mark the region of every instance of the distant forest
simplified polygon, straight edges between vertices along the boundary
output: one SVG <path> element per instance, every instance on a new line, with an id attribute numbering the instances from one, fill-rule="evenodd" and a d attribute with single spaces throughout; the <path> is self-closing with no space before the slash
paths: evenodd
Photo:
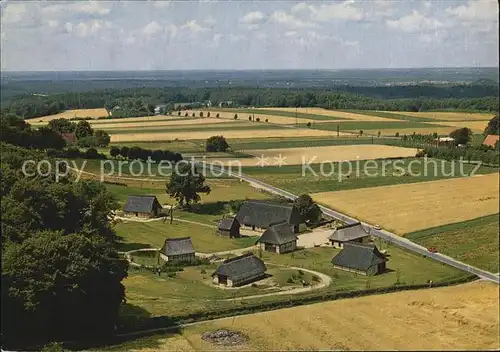
<path id="1" fill-rule="evenodd" d="M 81 92 L 71 92 L 77 86 L 89 84 L 89 81 L 75 81 L 71 83 L 66 82 L 69 92 L 44 95 L 23 94 L 17 95 L 19 84 L 2 84 L 2 114 L 16 115 L 28 119 L 53 114 L 69 109 L 101 108 L 105 107 L 109 110 L 116 106 L 131 111 L 135 111 L 138 117 L 145 112 L 151 113 L 151 108 L 159 104 L 167 104 L 167 110 L 173 110 L 176 104 L 203 103 L 210 101 L 213 106 L 230 101 L 232 107 L 304 107 L 315 106 L 331 109 L 346 109 L 408 111 L 452 110 L 499 112 L 499 87 L 495 84 L 445 85 L 419 85 L 378 87 L 356 86 L 345 86 L 328 89 L 322 88 L 277 88 L 225 87 L 221 88 L 143 87 L 112 89 L 99 89 Z M 52 83 L 59 85 L 64 83 L 60 81 Z M 47 86 L 51 86 L 51 82 L 46 82 Z M 116 82 L 117 87 L 122 82 Z"/>

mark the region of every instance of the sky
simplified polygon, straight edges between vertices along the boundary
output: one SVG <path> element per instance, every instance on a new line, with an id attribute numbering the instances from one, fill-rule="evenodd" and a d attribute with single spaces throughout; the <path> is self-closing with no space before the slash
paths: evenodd
<path id="1" fill-rule="evenodd" d="M 21 71 L 112 70 L 252 69 L 330 69 L 499 66 L 498 4 L 496 0 L 417 0 L 395 1 L 388 0 L 294 1 L 211 1 L 79 1 L 67 2 L 2 0 L 1 5 L 1 70 Z"/>

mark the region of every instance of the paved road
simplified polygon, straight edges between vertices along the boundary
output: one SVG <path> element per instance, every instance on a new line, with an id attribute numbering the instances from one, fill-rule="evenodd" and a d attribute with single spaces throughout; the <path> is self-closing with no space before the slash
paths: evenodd
<path id="1" fill-rule="evenodd" d="M 417 253 L 428 257 L 451 266 L 470 273 L 482 278 L 500 284 L 500 279 L 499 275 L 477 268 L 440 253 L 431 253 L 426 248 L 411 241 L 405 238 L 384 230 L 377 230 L 370 224 L 362 222 L 363 225 L 370 228 L 371 234 L 392 243 Z M 229 170 L 222 170 L 215 165 L 211 165 L 212 169 L 218 172 L 222 172 L 230 176 L 255 184 L 260 188 L 264 189 L 272 193 L 294 200 L 298 197 L 297 195 L 265 183 L 249 176 L 244 174 L 234 173 Z M 358 220 L 335 210 L 322 206 L 320 207 L 324 214 L 348 224 L 359 222 Z M 204 163 L 199 162 L 194 163 L 204 167 Z"/>

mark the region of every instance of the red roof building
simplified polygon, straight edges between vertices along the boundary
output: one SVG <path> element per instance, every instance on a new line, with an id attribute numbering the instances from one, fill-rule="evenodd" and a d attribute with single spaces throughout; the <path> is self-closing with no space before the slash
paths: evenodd
<path id="1" fill-rule="evenodd" d="M 495 147 L 495 144 L 500 140 L 500 136 L 498 135 L 487 135 L 484 141 L 483 140 L 483 145 L 492 146 L 490 147 Z"/>

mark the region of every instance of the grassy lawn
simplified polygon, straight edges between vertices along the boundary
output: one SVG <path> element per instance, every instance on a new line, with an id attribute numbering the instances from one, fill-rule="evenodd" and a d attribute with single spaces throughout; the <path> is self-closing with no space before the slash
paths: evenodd
<path id="1" fill-rule="evenodd" d="M 172 224 L 168 221 L 164 222 L 160 220 L 151 222 L 142 222 L 126 221 L 117 223 L 115 227 L 117 234 L 122 237 L 123 241 L 122 249 L 140 246 L 158 248 L 162 247 L 166 238 L 191 237 L 194 247 L 197 252 L 209 253 L 247 247 L 254 244 L 257 239 L 256 237 L 232 239 L 227 238 L 217 235 L 215 225 L 212 228 L 198 224 L 185 222 L 181 222 L 174 220 Z"/>
<path id="2" fill-rule="evenodd" d="M 399 283 L 410 284 L 419 284 L 426 283 L 428 279 L 436 282 L 456 278 L 465 274 L 461 271 L 396 247 L 376 240 L 377 247 L 380 249 L 387 249 L 389 256 L 389 260 L 387 266 L 388 271 L 384 274 L 368 277 L 335 269 L 331 263 L 332 258 L 341 250 L 330 248 L 315 248 L 299 250 L 294 252 L 279 255 L 267 252 L 262 252 L 262 257 L 265 262 L 306 268 L 324 273 L 332 277 L 332 285 L 326 289 L 330 291 L 364 289 L 368 287 L 374 288 L 393 285 L 397 280 L 399 275 Z"/>
<path id="3" fill-rule="evenodd" d="M 436 247 L 440 253 L 449 255 L 459 260 L 482 269 L 497 273 L 499 272 L 499 214 L 495 214 L 488 216 L 479 218 L 472 220 L 429 229 L 408 234 L 406 237 L 426 247 Z"/>
<path id="4" fill-rule="evenodd" d="M 427 166 L 423 159 L 409 158 L 405 159 L 378 161 L 374 167 L 374 161 L 358 161 L 350 163 L 334 163 L 333 172 L 330 163 L 323 166 L 324 176 L 321 175 L 321 164 L 310 165 L 313 172 L 306 168 L 303 176 L 303 169 L 301 165 L 289 165 L 281 167 L 271 166 L 267 167 L 244 167 L 242 172 L 262 181 L 298 194 L 352 189 L 419 182 L 441 179 L 454 176 L 448 176 L 454 168 L 456 177 L 461 177 L 460 170 L 460 163 L 433 159 L 428 159 Z M 475 174 L 484 174 L 498 172 L 496 168 L 483 166 L 477 170 Z M 475 167 L 468 164 L 462 164 L 464 175 L 469 175 Z M 401 168 L 407 173 L 403 177 Z M 434 161 L 438 162 L 435 168 Z M 351 165 L 351 170 L 349 173 L 349 165 Z"/>

